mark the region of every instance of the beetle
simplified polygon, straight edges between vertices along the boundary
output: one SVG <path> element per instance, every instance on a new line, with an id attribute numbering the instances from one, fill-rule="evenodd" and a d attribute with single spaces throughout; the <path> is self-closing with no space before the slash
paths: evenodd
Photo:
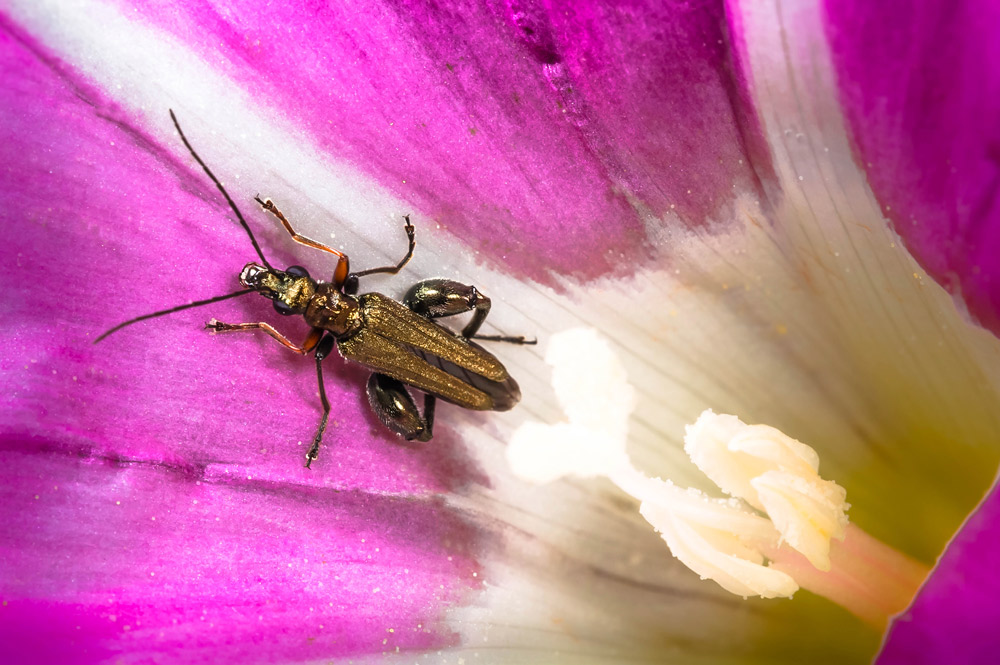
<path id="1" fill-rule="evenodd" d="M 312 329 L 299 346 L 267 322 L 228 324 L 212 318 L 205 327 L 212 332 L 262 331 L 287 348 L 302 355 L 314 354 L 322 413 L 318 429 L 306 454 L 306 469 L 317 457 L 331 409 L 324 386 L 322 362 L 335 347 L 344 358 L 373 370 L 366 387 L 369 404 L 380 421 L 390 430 L 408 440 L 427 441 L 432 439 L 436 401 L 440 399 L 467 409 L 507 411 L 520 401 L 520 388 L 500 361 L 473 340 L 503 341 L 518 344 L 535 344 L 522 337 L 477 334 L 491 309 L 491 300 L 474 287 L 437 277 L 420 281 L 409 289 L 401 302 L 373 291 L 358 295 L 359 278 L 378 273 L 396 274 L 411 260 L 415 247 L 415 230 L 407 214 L 404 218 L 409 249 L 399 263 L 352 273 L 346 254 L 298 233 L 270 199 L 254 198 L 261 208 L 275 217 L 295 242 L 338 257 L 331 281 L 316 280 L 300 265 L 278 270 L 267 261 L 248 223 L 227 191 L 190 144 L 172 110 L 169 114 L 186 148 L 223 195 L 249 237 L 260 261 L 247 263 L 239 274 L 240 291 L 139 316 L 120 323 L 97 337 L 95 344 L 129 324 L 255 292 L 271 300 L 279 315 L 301 315 Z M 458 334 L 439 324 L 436 319 L 472 311 L 472 317 Z M 423 414 L 418 410 L 408 387 L 424 392 Z"/>

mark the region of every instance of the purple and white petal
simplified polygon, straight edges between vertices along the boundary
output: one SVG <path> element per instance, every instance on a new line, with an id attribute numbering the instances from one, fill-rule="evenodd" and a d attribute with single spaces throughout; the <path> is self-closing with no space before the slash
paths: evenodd
<path id="1" fill-rule="evenodd" d="M 693 7 L 539 8 L 508 3 L 486 9 L 455 3 L 429 9 L 372 3 L 308 12 L 225 3 L 160 8 L 84 0 L 57 3 L 13 2 L 3 22 L 5 119 L 5 195 L 4 254 L 17 269 L 3 345 L 6 402 L 0 435 L 6 457 L 4 550 L 19 564 L 0 580 L 14 638 L 49 614 L 54 631 L 87 633 L 80 643 L 98 661 L 165 651 L 181 659 L 187 645 L 217 662 L 280 661 L 447 649 L 450 656 L 501 662 L 608 661 L 669 655 L 797 662 L 811 658 L 867 659 L 880 635 L 822 599 L 801 594 L 793 602 L 742 601 L 700 581 L 671 558 L 633 506 L 612 490 L 573 480 L 535 489 L 509 475 L 503 446 L 519 423 L 562 419 L 541 358 L 551 333 L 586 324 L 611 339 L 640 398 L 629 426 L 629 453 L 646 472 L 696 486 L 704 481 L 682 452 L 683 427 L 707 407 L 778 427 L 819 451 L 825 476 L 846 487 L 852 521 L 901 551 L 930 563 L 991 482 L 997 461 L 997 340 L 974 327 L 903 249 L 850 142 L 822 6 L 737 2 Z M 269 304 L 254 296 L 133 326 L 92 347 L 96 334 L 127 317 L 236 289 L 235 274 L 253 254 L 231 213 L 185 152 L 165 112 L 168 107 L 247 213 L 276 263 L 304 263 L 318 276 L 331 264 L 303 252 L 248 203 L 256 192 L 274 199 L 302 232 L 344 249 L 358 268 L 397 260 L 404 246 L 400 217 L 413 213 L 419 252 L 402 279 L 373 278 L 364 286 L 398 296 L 412 280 L 437 274 L 473 282 L 494 300 L 489 332 L 538 335 L 542 347 L 496 349 L 522 386 L 525 401 L 510 414 L 481 415 L 443 406 L 432 445 L 401 448 L 368 413 L 360 387 L 366 374 L 335 358 L 326 363 L 334 416 L 323 456 L 310 474 L 298 466 L 318 416 L 313 364 L 262 338 L 205 335 L 204 320 L 274 320 Z"/>

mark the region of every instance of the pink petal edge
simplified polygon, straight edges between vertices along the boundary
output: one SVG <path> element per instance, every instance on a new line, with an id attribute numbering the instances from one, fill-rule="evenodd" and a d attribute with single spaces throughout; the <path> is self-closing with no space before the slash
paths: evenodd
<path id="1" fill-rule="evenodd" d="M 995 485 L 987 497 L 954 537 L 910 607 L 894 620 L 887 633 L 883 647 L 876 661 L 877 665 L 939 665 L 943 663 L 993 663 L 1000 652 L 1000 602 L 1000 569 L 996 564 L 1000 554 L 1000 485 Z"/>

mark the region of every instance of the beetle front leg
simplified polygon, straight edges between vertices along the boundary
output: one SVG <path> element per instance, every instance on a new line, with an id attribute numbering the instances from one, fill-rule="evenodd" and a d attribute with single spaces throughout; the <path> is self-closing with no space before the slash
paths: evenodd
<path id="1" fill-rule="evenodd" d="M 259 195 L 255 195 L 255 200 L 262 208 L 275 216 L 281 223 L 291 238 L 299 244 L 333 254 L 339 258 L 334 271 L 333 280 L 337 286 L 343 285 L 349 276 L 349 260 L 345 254 L 325 244 L 297 233 L 283 214 L 270 199 L 261 199 Z"/>
<path id="2" fill-rule="evenodd" d="M 262 330 L 285 347 L 295 352 L 303 355 L 307 354 L 315 348 L 322 335 L 322 329 L 314 328 L 301 346 L 295 344 L 269 324 L 264 322 L 256 323 L 226 324 L 213 318 L 204 327 L 213 333 L 245 331 Z"/>
<path id="3" fill-rule="evenodd" d="M 376 373 L 371 375 L 366 388 L 369 404 L 380 421 L 389 429 L 408 440 L 427 441 L 431 439 L 436 399 L 433 395 L 425 394 L 423 418 L 419 413 L 410 393 L 402 382 L 389 376 Z"/>

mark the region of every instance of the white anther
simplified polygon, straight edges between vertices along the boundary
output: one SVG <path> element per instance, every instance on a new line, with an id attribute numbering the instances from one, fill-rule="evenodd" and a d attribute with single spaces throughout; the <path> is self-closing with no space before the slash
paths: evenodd
<path id="1" fill-rule="evenodd" d="M 746 425 L 734 416 L 715 414 L 709 409 L 694 424 L 686 427 L 685 450 L 697 466 L 726 493 L 739 498 L 767 514 L 787 544 L 801 553 L 817 568 L 824 571 L 830 569 L 829 553 L 831 538 L 843 539 L 847 523 L 846 491 L 834 482 L 822 479 L 818 474 L 819 458 L 813 449 L 772 427 L 761 425 Z"/>
<path id="2" fill-rule="evenodd" d="M 643 502 L 639 511 L 645 519 L 657 529 L 675 557 L 704 579 L 712 579 L 729 592 L 743 597 L 760 596 L 766 598 L 791 597 L 799 586 L 792 577 L 785 573 L 765 566 L 763 556 L 754 543 L 745 541 L 738 533 L 722 528 L 716 528 L 710 523 L 689 520 L 679 513 L 667 507 Z M 707 502 L 712 499 L 702 497 Z"/>

